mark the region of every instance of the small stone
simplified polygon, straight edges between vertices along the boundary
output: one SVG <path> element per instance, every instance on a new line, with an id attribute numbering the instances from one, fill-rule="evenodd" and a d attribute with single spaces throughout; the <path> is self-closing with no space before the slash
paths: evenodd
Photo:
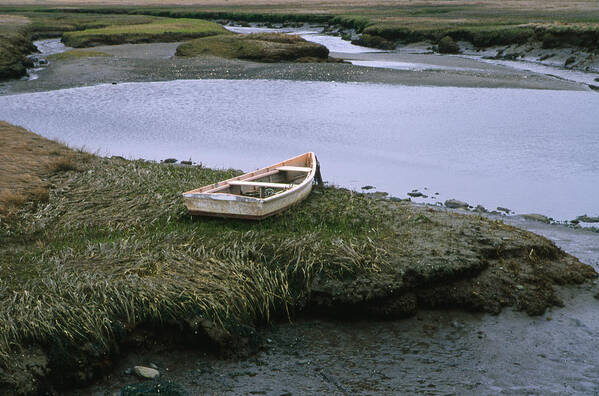
<path id="1" fill-rule="evenodd" d="M 162 161 L 165 163 L 176 163 L 177 161 L 177 159 L 173 158 L 168 158 Z"/>
<path id="2" fill-rule="evenodd" d="M 533 214 L 525 214 L 521 215 L 521 217 L 526 219 L 529 220 L 542 222 L 547 224 L 551 223 L 550 222 L 549 218 L 543 215 L 539 214 Z"/>
<path id="3" fill-rule="evenodd" d="M 150 379 L 154 379 L 159 377 L 160 375 L 159 371 L 153 368 L 142 366 L 137 366 L 133 367 L 133 373 L 134 373 L 141 378 Z"/>
<path id="4" fill-rule="evenodd" d="M 457 320 L 453 320 L 451 323 L 451 326 L 457 329 L 460 329 L 464 327 L 464 325 L 458 321 Z"/>
<path id="5" fill-rule="evenodd" d="M 445 205 L 446 207 L 455 209 L 458 208 L 468 208 L 468 203 L 454 199 L 450 199 L 445 201 Z"/>

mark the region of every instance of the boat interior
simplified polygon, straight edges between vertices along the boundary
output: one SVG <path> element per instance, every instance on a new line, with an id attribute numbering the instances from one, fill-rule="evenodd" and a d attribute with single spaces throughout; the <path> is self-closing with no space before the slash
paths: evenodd
<path id="1" fill-rule="evenodd" d="M 235 178 L 218 183 L 207 188 L 203 188 L 197 192 L 208 193 L 215 193 L 230 194 L 261 198 L 266 198 L 280 193 L 290 189 L 299 184 L 309 175 L 312 170 L 312 157 L 308 153 L 303 155 L 270 167 L 251 172 Z"/>

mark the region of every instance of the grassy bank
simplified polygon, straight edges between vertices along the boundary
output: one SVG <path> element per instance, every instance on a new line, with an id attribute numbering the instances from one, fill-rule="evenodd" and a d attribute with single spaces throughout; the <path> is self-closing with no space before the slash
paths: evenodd
<path id="1" fill-rule="evenodd" d="M 27 59 L 26 55 L 36 50 L 28 38 L 28 33 L 30 26 L 30 20 L 22 16 L 6 15 L 0 15 L 0 80 L 12 78 L 18 78 L 25 75 L 27 67 L 32 63 Z"/>
<path id="2" fill-rule="evenodd" d="M 49 384 L 58 388 L 83 383 L 103 372 L 111 363 L 120 347 L 140 329 L 177 328 L 188 345 L 209 341 L 223 350 L 232 350 L 251 341 L 254 326 L 307 309 L 322 310 L 329 315 L 364 315 L 393 318 L 414 314 L 420 307 L 453 307 L 497 313 L 507 304 L 535 315 L 560 302 L 553 285 L 582 282 L 596 276 L 595 272 L 542 237 L 483 218 L 445 213 L 400 202 L 377 200 L 342 189 L 328 188 L 314 192 L 301 205 L 260 223 L 188 217 L 180 192 L 236 175 L 237 171 L 88 156 L 78 158 L 73 151 L 69 166 L 49 168 L 36 174 L 49 188 L 43 204 L 24 200 L 19 209 L 0 221 L 0 382 L 4 392 L 34 392 Z M 17 142 L 30 142 L 35 135 L 6 125 Z M 40 139 L 38 146 L 56 145 Z"/>
<path id="3" fill-rule="evenodd" d="M 118 25 L 95 29 L 88 29 L 81 31 L 63 33 L 63 42 L 67 45 L 73 47 L 88 47 L 100 45 L 108 45 L 128 43 L 159 42 L 179 41 L 220 34 L 232 34 L 220 25 L 212 22 L 195 19 L 161 19 L 148 23 L 122 26 Z"/>
<path id="4" fill-rule="evenodd" d="M 327 61 L 329 50 L 322 45 L 309 42 L 299 36 L 274 33 L 261 34 L 217 36 L 197 39 L 180 45 L 176 51 L 176 55 L 186 57 L 206 55 L 266 62 L 293 61 L 311 60 L 316 61 Z"/>
<path id="5" fill-rule="evenodd" d="M 308 22 L 327 24 L 350 28 L 366 34 L 362 44 L 387 48 L 399 42 L 404 43 L 425 40 L 436 43 L 446 35 L 456 40 L 468 41 L 479 47 L 515 44 L 533 41 L 542 42 L 546 48 L 567 47 L 579 47 L 592 50 L 598 49 L 599 35 L 599 7 L 593 1 L 580 1 L 575 3 L 532 1 L 514 7 L 514 4 L 489 0 L 474 3 L 465 1 L 434 5 L 400 1 L 391 5 L 377 1 L 361 4 L 347 0 L 333 3 L 309 2 L 298 4 L 283 0 L 264 3 L 245 2 L 233 4 L 206 2 L 199 0 L 192 6 L 180 7 L 170 6 L 166 3 L 141 6 L 134 1 L 127 7 L 103 6 L 101 1 L 84 1 L 76 8 L 22 7 L 4 8 L 13 12 L 33 11 L 63 13 L 89 13 L 126 16 L 143 15 L 176 18 L 190 18 L 279 23 Z"/>

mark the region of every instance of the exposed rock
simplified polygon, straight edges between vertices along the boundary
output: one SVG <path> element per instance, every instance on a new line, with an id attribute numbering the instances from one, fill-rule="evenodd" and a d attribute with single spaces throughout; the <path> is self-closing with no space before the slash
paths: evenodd
<path id="1" fill-rule="evenodd" d="M 459 200 L 453 199 L 448 199 L 450 200 L 446 200 L 444 204 L 445 204 L 446 207 L 455 209 L 456 208 L 463 208 L 465 209 L 469 207 L 468 203 Z"/>
<path id="2" fill-rule="evenodd" d="M 453 38 L 449 36 L 445 36 L 439 41 L 438 45 L 438 49 L 439 53 L 454 54 L 460 53 L 460 49 L 459 47 L 453 39 Z"/>
<path id="3" fill-rule="evenodd" d="M 529 220 L 537 221 L 549 224 L 550 222 L 549 218 L 543 215 L 539 214 L 533 214 L 535 213 L 531 214 L 525 214 L 521 215 L 521 217 L 526 219 Z"/>
<path id="4" fill-rule="evenodd" d="M 153 368 L 142 366 L 134 366 L 133 368 L 133 372 L 138 376 L 141 378 L 150 379 L 154 379 L 159 377 L 160 375 L 159 371 Z"/>
<path id="5" fill-rule="evenodd" d="M 362 34 L 360 38 L 351 41 L 352 44 L 364 46 L 373 48 L 377 48 L 387 50 L 394 50 L 396 46 L 394 42 L 386 39 L 382 37 L 376 35 L 366 34 Z"/>
<path id="6" fill-rule="evenodd" d="M 599 217 L 592 217 L 585 215 L 581 215 L 583 216 L 579 216 L 575 219 L 579 222 L 595 223 L 599 223 Z"/>
<path id="7" fill-rule="evenodd" d="M 474 210 L 475 212 L 484 213 L 488 213 L 488 210 L 483 206 L 479 204 L 479 205 L 476 206 Z"/>

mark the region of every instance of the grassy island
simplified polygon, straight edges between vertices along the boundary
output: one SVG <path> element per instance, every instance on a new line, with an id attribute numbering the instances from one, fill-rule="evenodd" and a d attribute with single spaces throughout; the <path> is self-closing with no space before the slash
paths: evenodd
<path id="1" fill-rule="evenodd" d="M 234 58 L 265 62 L 292 61 L 327 61 L 329 52 L 327 48 L 319 44 L 308 42 L 299 36 L 276 33 L 264 33 L 260 34 L 216 36 L 197 39 L 180 45 L 177 49 L 176 55 L 185 57 L 205 55 L 210 55 L 228 58 Z"/>
<path id="2" fill-rule="evenodd" d="M 63 41 L 66 45 L 77 48 L 104 45 L 110 45 L 128 43 L 161 42 L 167 42 L 188 40 L 194 38 L 209 36 L 220 34 L 232 34 L 220 25 L 212 22 L 196 19 L 160 19 L 150 23 L 127 25 L 116 25 L 95 29 L 87 29 L 82 31 L 68 32 L 63 35 Z"/>
<path id="3" fill-rule="evenodd" d="M 0 144 L 0 157 L 4 163 L 19 163 L 20 167 L 1 171 L 0 191 L 2 210 L 0 225 L 0 388 L 5 392 L 27 394 L 85 383 L 104 372 L 118 353 L 120 347 L 141 331 L 173 333 L 188 345 L 209 344 L 226 351 L 236 351 L 257 343 L 255 327 L 276 319 L 286 319 L 301 311 L 321 311 L 334 316 L 355 315 L 396 318 L 414 314 L 418 309 L 450 307 L 497 313 L 506 305 L 538 315 L 549 306 L 561 304 L 555 285 L 583 282 L 598 276 L 592 268 L 566 254 L 543 237 L 482 217 L 460 215 L 329 187 L 314 191 L 306 201 L 280 215 L 258 222 L 189 217 L 182 201 L 181 192 L 236 175 L 238 171 L 100 157 L 73 150 L 2 122 L 2 136 L 10 136 L 11 145 Z M 28 194 L 32 187 L 44 185 L 45 194 Z M 26 154 L 22 159 L 10 157 L 14 152 Z M 18 179 L 20 188 L 13 192 L 13 181 Z M 34 163 L 31 154 L 43 159 Z"/>

